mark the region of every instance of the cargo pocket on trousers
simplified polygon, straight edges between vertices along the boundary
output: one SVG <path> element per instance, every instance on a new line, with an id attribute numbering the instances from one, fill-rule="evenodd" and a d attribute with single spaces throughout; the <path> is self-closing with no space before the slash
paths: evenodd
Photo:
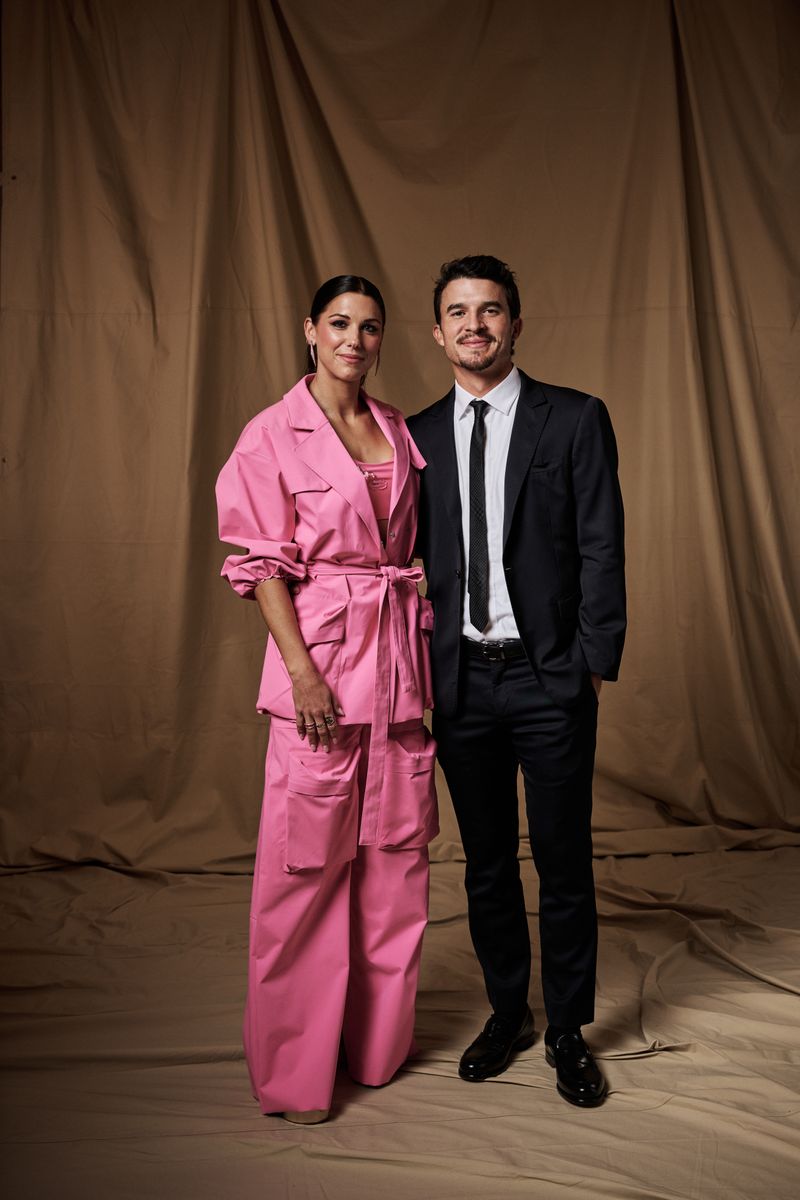
<path id="1" fill-rule="evenodd" d="M 379 845 L 387 849 L 408 849 L 425 847 L 436 835 L 439 828 L 435 784 L 435 765 L 436 743 L 424 725 L 411 729 L 391 731 L 386 754 L 386 766 L 381 806 L 381 822 Z"/>
<path id="2" fill-rule="evenodd" d="M 359 754 L 357 745 L 343 755 L 334 749 L 329 756 L 320 750 L 314 755 L 307 751 L 292 758 L 289 765 L 286 819 L 286 847 L 285 870 L 289 872 L 318 869 L 346 862 L 354 858 L 357 851 L 358 829 L 358 803 L 356 781 Z"/>

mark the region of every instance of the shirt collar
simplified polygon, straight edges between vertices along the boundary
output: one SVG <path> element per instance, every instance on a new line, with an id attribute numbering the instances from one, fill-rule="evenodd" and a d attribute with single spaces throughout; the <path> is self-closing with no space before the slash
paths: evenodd
<path id="1" fill-rule="evenodd" d="M 494 408 L 500 411 L 507 416 L 511 411 L 519 395 L 521 387 L 520 372 L 513 365 L 508 375 L 492 389 L 481 398 Z M 467 391 L 456 381 L 455 386 L 455 398 L 456 418 L 460 420 L 468 413 L 471 401 L 476 398 Z"/>

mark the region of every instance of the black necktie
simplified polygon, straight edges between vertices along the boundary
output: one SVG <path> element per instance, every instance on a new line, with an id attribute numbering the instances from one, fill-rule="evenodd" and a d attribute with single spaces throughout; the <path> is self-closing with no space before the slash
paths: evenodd
<path id="1" fill-rule="evenodd" d="M 468 584 L 470 622 L 482 633 L 488 623 L 489 571 L 489 559 L 486 514 L 485 485 L 485 415 L 488 404 L 482 400 L 472 400 L 471 405 L 474 412 L 474 421 L 470 446 L 469 474 L 470 500 Z"/>

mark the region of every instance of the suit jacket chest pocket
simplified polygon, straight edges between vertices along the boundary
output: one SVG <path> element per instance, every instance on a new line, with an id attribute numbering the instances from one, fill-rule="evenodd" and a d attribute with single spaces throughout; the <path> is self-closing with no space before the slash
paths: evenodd
<path id="1" fill-rule="evenodd" d="M 528 480 L 537 486 L 541 486 L 553 488 L 563 487 L 563 482 L 565 474 L 565 464 L 559 460 L 551 460 L 539 463 L 532 463 L 528 470 Z"/>
<path id="2" fill-rule="evenodd" d="M 567 521 L 572 529 L 573 523 L 570 516 L 572 505 L 568 468 L 562 460 L 531 465 L 528 472 L 525 491 L 526 495 L 525 507 L 529 517 L 533 517 L 535 523 L 549 527 L 555 536 Z"/>

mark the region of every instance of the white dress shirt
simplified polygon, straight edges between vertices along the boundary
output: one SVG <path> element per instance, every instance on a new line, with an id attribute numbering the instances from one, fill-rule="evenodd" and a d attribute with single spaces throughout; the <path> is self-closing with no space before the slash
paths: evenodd
<path id="1" fill-rule="evenodd" d="M 474 413 L 470 406 L 473 399 L 483 399 L 488 405 L 485 414 L 486 441 L 484 465 L 485 469 L 486 511 L 489 559 L 489 623 L 484 631 L 478 631 L 472 624 L 469 617 L 468 578 L 465 592 L 462 619 L 462 633 L 476 641 L 519 638 L 519 632 L 513 615 L 502 562 L 505 474 L 513 424 L 521 386 L 520 374 L 515 366 L 495 388 L 482 397 L 475 397 L 455 383 L 454 426 L 461 505 L 465 567 L 468 573 L 469 553 L 469 462 Z"/>

